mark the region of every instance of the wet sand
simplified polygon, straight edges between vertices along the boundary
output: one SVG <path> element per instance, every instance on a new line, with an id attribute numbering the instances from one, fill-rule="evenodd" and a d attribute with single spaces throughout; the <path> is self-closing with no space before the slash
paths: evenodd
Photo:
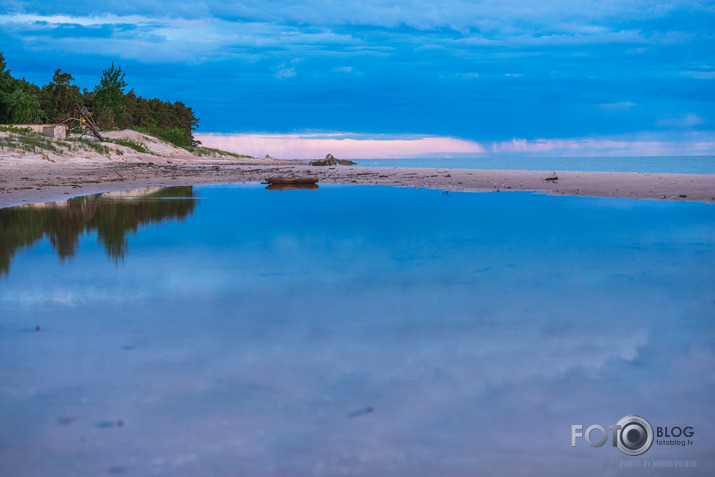
<path id="1" fill-rule="evenodd" d="M 443 190 L 485 192 L 528 191 L 558 195 L 710 202 L 715 204 L 715 175 L 598 172 L 489 170 L 362 167 L 339 166 L 331 167 L 316 167 L 302 161 L 255 160 L 187 157 L 140 157 L 112 160 L 105 158 L 77 158 L 51 162 L 39 155 L 25 155 L 16 157 L 3 157 L 0 161 L 0 207 L 29 203 L 51 201 L 86 194 L 146 187 L 251 182 L 263 182 L 268 177 L 276 176 L 293 177 L 317 177 L 320 183 L 387 185 L 430 188 Z"/>

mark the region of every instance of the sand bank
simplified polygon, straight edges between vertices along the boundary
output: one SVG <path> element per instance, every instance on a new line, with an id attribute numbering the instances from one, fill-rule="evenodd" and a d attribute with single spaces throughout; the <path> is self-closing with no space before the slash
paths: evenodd
<path id="1" fill-rule="evenodd" d="M 113 152 L 105 154 L 89 151 L 74 151 L 60 155 L 48 153 L 36 154 L 5 149 L 0 152 L 0 207 L 30 203 L 52 201 L 85 194 L 149 187 L 247 182 L 262 182 L 268 177 L 317 177 L 320 183 L 391 185 L 478 192 L 530 191 L 558 195 L 710 202 L 715 204 L 715 175 L 600 172 L 546 171 L 357 167 L 344 166 L 328 167 L 311 166 L 305 161 L 286 161 L 228 157 L 197 157 L 187 151 L 175 148 L 160 141 L 146 141 L 152 153 L 139 153 L 131 149 L 112 144 Z M 132 140 L 142 139 L 132 132 L 115 132 L 114 136 L 132 134 Z"/>

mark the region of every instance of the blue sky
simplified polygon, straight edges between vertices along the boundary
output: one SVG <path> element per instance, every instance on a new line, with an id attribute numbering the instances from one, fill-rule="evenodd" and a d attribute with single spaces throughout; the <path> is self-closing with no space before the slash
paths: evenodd
<path id="1" fill-rule="evenodd" d="M 669 144 L 671 154 L 683 143 L 683 153 L 713 152 L 715 143 L 715 1 L 592 0 L 544 1 L 367 1 L 350 3 L 269 1 L 226 4 L 222 2 L 107 1 L 41 2 L 3 0 L 0 9 L 0 46 L 14 74 L 44 85 L 57 67 L 72 73 L 80 86 L 91 88 L 113 59 L 123 67 L 129 83 L 142 96 L 184 101 L 198 112 L 201 133 L 348 133 L 369 137 L 445 137 L 469 141 L 495 153 L 500 147 L 492 144 L 542 144 L 546 141 L 573 141 L 600 145 L 600 141 Z"/>

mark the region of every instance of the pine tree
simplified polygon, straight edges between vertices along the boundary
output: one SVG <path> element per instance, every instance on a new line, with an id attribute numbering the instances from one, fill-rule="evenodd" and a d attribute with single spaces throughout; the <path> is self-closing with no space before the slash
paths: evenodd
<path id="1" fill-rule="evenodd" d="M 111 128 L 121 123 L 125 113 L 126 100 L 124 92 L 127 84 L 124 78 L 126 74 L 121 72 L 121 67 L 115 68 L 113 61 L 110 69 L 104 70 L 99 85 L 95 86 L 94 93 L 94 100 L 95 118 L 100 126 L 106 128 Z"/>
<path id="2" fill-rule="evenodd" d="M 74 80 L 73 76 L 69 73 L 63 73 L 61 69 L 57 69 L 51 82 L 42 89 L 43 107 L 50 121 L 55 122 L 60 122 L 72 116 L 74 109 L 83 106 L 82 96 L 78 87 L 72 84 Z"/>

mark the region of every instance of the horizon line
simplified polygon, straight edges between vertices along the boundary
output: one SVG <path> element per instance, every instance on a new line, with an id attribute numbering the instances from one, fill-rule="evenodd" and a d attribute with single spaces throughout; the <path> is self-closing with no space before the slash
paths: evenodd
<path id="1" fill-rule="evenodd" d="M 347 159 L 453 158 L 514 156 L 529 157 L 637 157 L 682 156 L 691 157 L 715 155 L 715 133 L 698 134 L 696 138 L 660 138 L 650 133 L 643 133 L 632 138 L 548 138 L 526 139 L 517 138 L 499 141 L 477 141 L 448 136 L 409 134 L 371 134 L 348 132 L 255 133 L 206 133 L 193 134 L 205 146 L 257 157 L 269 156 L 286 159 L 312 159 L 321 158 L 328 154 Z"/>

